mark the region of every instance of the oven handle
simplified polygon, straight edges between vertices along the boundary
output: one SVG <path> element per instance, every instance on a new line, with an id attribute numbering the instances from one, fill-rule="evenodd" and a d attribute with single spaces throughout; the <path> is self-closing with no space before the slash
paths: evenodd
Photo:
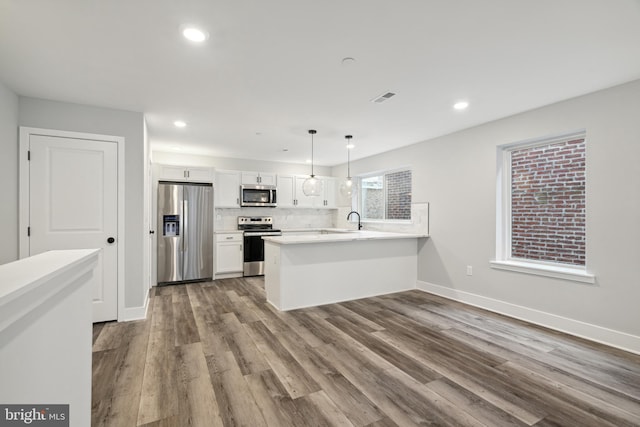
<path id="1" fill-rule="evenodd" d="M 264 236 L 279 236 L 283 234 L 280 232 L 244 232 L 244 236 L 246 237 L 250 237 L 257 236 L 255 237 Z"/>

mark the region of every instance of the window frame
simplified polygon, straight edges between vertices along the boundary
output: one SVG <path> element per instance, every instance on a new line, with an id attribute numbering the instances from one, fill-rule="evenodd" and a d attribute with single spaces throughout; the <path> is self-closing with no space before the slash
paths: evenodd
<path id="1" fill-rule="evenodd" d="M 356 210 L 362 214 L 361 223 L 368 223 L 393 224 L 412 224 L 412 212 L 410 211 L 410 219 L 389 219 L 385 218 L 381 219 L 364 218 L 364 213 L 362 193 L 362 180 L 368 178 L 376 176 L 383 176 L 383 214 L 386 218 L 387 204 L 386 181 L 385 176 L 393 173 L 407 171 L 411 172 L 411 185 L 412 199 L 410 205 L 413 205 L 413 172 L 412 168 L 407 166 L 364 173 L 356 176 L 357 184 L 357 190 L 355 193 Z"/>
<path id="2" fill-rule="evenodd" d="M 585 158 L 587 138 L 586 129 L 560 134 L 510 143 L 497 146 L 496 197 L 496 250 L 495 259 L 489 262 L 492 268 L 574 281 L 591 284 L 595 283 L 595 275 L 587 271 L 588 259 L 585 260 L 585 265 L 577 265 L 512 257 L 512 215 L 511 208 L 512 204 L 511 179 L 512 170 L 511 155 L 513 151 L 583 138 L 585 142 Z M 585 185 L 587 177 L 585 169 Z"/>

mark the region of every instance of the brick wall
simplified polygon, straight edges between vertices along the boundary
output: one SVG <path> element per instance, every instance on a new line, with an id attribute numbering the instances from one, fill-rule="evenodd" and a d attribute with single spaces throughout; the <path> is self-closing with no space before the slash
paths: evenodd
<path id="1" fill-rule="evenodd" d="M 385 183 L 387 194 L 386 219 L 391 219 L 406 220 L 411 219 L 411 170 L 407 170 L 391 173 L 385 175 Z"/>
<path id="2" fill-rule="evenodd" d="M 574 140 L 521 149 L 512 151 L 511 158 L 512 227 L 511 256 L 517 258 L 555 262 L 585 266 L 585 143 L 583 138 Z"/>

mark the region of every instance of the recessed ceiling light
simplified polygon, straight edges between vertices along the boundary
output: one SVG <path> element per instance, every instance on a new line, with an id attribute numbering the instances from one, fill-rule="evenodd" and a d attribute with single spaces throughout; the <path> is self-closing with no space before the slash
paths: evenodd
<path id="1" fill-rule="evenodd" d="M 204 41 L 209 37 L 207 32 L 193 26 L 187 26 L 183 28 L 182 33 L 185 38 L 191 41 L 200 43 Z"/>
<path id="2" fill-rule="evenodd" d="M 347 143 L 346 148 L 351 149 L 352 149 L 356 146 L 355 145 L 350 143 L 351 144 L 348 144 Z"/>
<path id="3" fill-rule="evenodd" d="M 176 120 L 175 122 L 174 120 L 174 126 L 179 127 L 177 128 L 182 128 L 186 127 L 186 123 L 184 121 L 180 120 Z"/>
<path id="4" fill-rule="evenodd" d="M 307 163 L 311 163 L 311 159 L 308 159 L 304 162 Z"/>
<path id="5" fill-rule="evenodd" d="M 178 146 L 174 146 L 171 148 L 175 151 L 181 151 L 182 149 L 182 148 Z"/>
<path id="6" fill-rule="evenodd" d="M 460 111 L 461 110 L 465 110 L 469 105 L 470 104 L 466 101 L 459 101 L 453 105 L 453 108 Z"/>
<path id="7" fill-rule="evenodd" d="M 372 99 L 371 98 L 371 102 L 376 103 L 381 103 L 386 101 L 396 95 L 395 93 L 391 92 L 386 92 L 382 94 Z"/>

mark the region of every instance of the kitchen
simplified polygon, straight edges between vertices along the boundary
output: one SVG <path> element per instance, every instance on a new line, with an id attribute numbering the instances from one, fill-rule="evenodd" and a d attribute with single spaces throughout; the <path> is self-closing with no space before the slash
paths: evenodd
<path id="1" fill-rule="evenodd" d="M 52 47 L 41 37 L 14 48 L 7 40 L 15 40 L 22 24 L 34 34 L 48 34 L 55 47 L 69 42 L 39 16 L 60 16 L 59 28 L 74 28 L 74 18 L 113 19 L 118 10 L 76 10 L 64 4 L 65 15 L 36 2 L 18 8 L 11 2 L 3 2 L 0 84 L 0 175 L 8 184 L 0 216 L 9 231 L 0 246 L 0 263 L 7 264 L 22 258 L 21 251 L 20 175 L 23 170 L 18 127 L 121 136 L 123 178 L 117 236 L 121 251 L 116 314 L 121 324 L 153 314 L 148 291 L 169 292 L 181 308 L 186 296 L 156 285 L 155 249 L 158 229 L 154 212 L 157 181 L 175 176 L 161 168 L 204 169 L 214 184 L 239 172 L 261 172 L 278 176 L 309 176 L 313 165 L 318 176 L 335 179 L 336 189 L 347 176 L 364 178 L 371 173 L 409 167 L 412 174 L 412 221 L 420 218 L 429 235 L 417 248 L 416 289 L 536 323 L 637 353 L 640 333 L 635 301 L 639 299 L 634 266 L 638 257 L 640 205 L 636 196 L 640 178 L 634 161 L 640 156 L 636 142 L 639 91 L 636 37 L 637 3 L 621 2 L 616 10 L 573 4 L 592 32 L 576 27 L 573 33 L 583 35 L 582 43 L 556 34 L 554 44 L 543 38 L 537 50 L 525 34 L 539 34 L 529 26 L 512 45 L 510 25 L 528 26 L 521 20 L 497 22 L 495 11 L 467 4 L 479 23 L 469 22 L 465 41 L 484 36 L 479 22 L 494 22 L 495 38 L 482 40 L 486 64 L 471 47 L 450 55 L 409 34 L 427 19 L 433 29 L 445 30 L 431 14 L 407 14 L 410 22 L 394 35 L 358 28 L 370 38 L 363 41 L 347 30 L 362 11 L 354 6 L 335 16 L 318 6 L 316 23 L 301 19 L 296 10 L 274 18 L 283 28 L 293 26 L 305 44 L 316 40 L 313 34 L 323 34 L 332 56 L 287 56 L 285 50 L 257 50 L 237 60 L 243 65 L 234 73 L 221 65 L 218 76 L 237 92 L 237 97 L 223 91 L 209 72 L 193 71 L 193 81 L 201 88 L 212 88 L 223 102 L 205 114 L 206 99 L 192 95 L 196 103 L 188 113 L 167 106 L 150 112 L 134 102 L 118 103 L 125 93 L 140 94 L 146 87 L 144 83 L 109 85 L 106 75 L 119 73 L 118 66 L 106 64 L 102 73 L 88 68 L 99 59 L 83 60 L 92 51 L 110 52 L 107 34 L 90 36 L 95 45 L 74 50 L 60 65 L 36 46 Z M 587 271 L 596 276 L 593 284 L 494 268 L 497 244 L 496 146 L 585 129 L 587 137 Z M 337 193 L 335 206 L 260 208 L 214 204 L 214 231 L 237 231 L 238 216 L 273 216 L 274 229 L 356 229 L 356 223 L 345 220 L 354 205 Z M 224 272 L 229 275 L 215 301 L 201 293 L 196 294 L 195 322 L 215 323 L 200 307 L 206 302 L 222 310 L 239 302 L 256 309 L 248 284 L 260 286 L 260 278 L 242 279 L 237 264 Z M 177 49 L 150 64 L 153 69 L 180 75 L 174 62 L 192 66 L 201 61 L 208 65 L 231 53 L 212 55 L 224 38 L 212 27 L 204 49 L 175 41 L 164 43 Z M 231 316 L 221 325 L 246 340 L 248 334 L 267 355 L 274 356 L 260 327 L 239 329 Z M 235 22 L 244 38 L 256 28 L 266 31 L 259 18 L 270 12 L 255 4 L 246 22 Z M 318 337 L 332 330 L 321 318 L 332 313 L 315 311 L 286 318 L 294 325 L 310 325 L 309 316 L 318 321 Z M 537 16 L 539 21 L 551 20 L 550 29 L 566 24 L 567 11 L 549 16 L 542 7 L 515 16 Z M 199 137 L 204 122 L 235 125 L 234 132 L 220 131 L 215 138 Z M 90 79 L 80 86 L 55 80 L 74 66 Z M 183 88 L 159 72 L 168 99 L 184 100 Z M 479 80 L 477 95 L 464 93 L 456 82 L 468 74 Z M 379 25 L 395 14 L 379 4 L 370 11 Z M 274 125 L 277 117 L 291 117 L 299 109 L 304 117 L 281 129 Z M 312 152 L 307 130 L 317 128 L 314 164 L 304 163 Z M 24 69 L 56 71 L 29 83 Z M 339 304 L 332 314 L 334 324 L 345 325 L 339 314 L 356 319 Z M 119 37 L 138 40 L 133 24 L 127 20 Z M 201 151 L 197 139 L 219 141 L 214 151 Z M 468 96 L 470 104 L 466 111 L 452 110 L 452 103 Z M 290 47 L 282 36 L 271 35 L 273 49 Z M 387 77 L 393 63 L 401 72 L 386 80 L 373 73 L 374 67 Z M 464 73 L 461 58 L 473 58 L 474 73 Z M 259 312 L 275 327 L 282 327 L 275 313 Z M 316 394 L 312 406 L 328 408 L 323 394 Z M 401 224 L 387 231 L 414 232 L 411 224 Z M 332 90 L 317 84 L 324 76 L 334 79 Z M 489 113 L 490 107 L 509 102 L 512 108 Z M 354 150 L 345 149 L 345 135 L 353 134 Z M 369 101 L 390 92 L 397 94 L 378 104 Z M 328 20 L 343 30 L 326 35 Z M 435 64 L 444 64 L 435 75 L 424 71 Z M 146 57 L 144 45 L 128 55 Z M 424 128 L 442 123 L 440 131 L 430 134 Z M 397 308 L 400 300 L 375 300 Z M 259 71 L 252 64 L 258 58 L 267 65 Z M 367 46 L 380 46 L 375 60 Z M 87 90 L 102 88 L 103 100 Z M 554 73 L 542 65 L 555 60 Z M 401 51 L 424 53 L 400 58 Z M 350 372 L 348 365 L 337 368 L 343 376 Z M 426 107 L 419 101 L 428 99 L 438 105 Z M 173 125 L 179 118 L 187 123 L 182 129 Z M 268 83 L 258 91 L 252 84 L 259 81 Z M 319 107 L 310 104 L 309 99 L 328 103 Z M 380 124 L 387 122 L 392 129 L 385 134 Z M 369 330 L 378 326 L 358 318 Z M 399 111 L 410 100 L 419 104 Z M 422 75 L 410 86 L 408 76 Z M 325 356 L 341 350 L 328 346 Z M 501 3 L 495 7 L 508 13 L 509 7 Z M 590 43 L 595 36 L 610 43 Z M 277 67 L 278 79 L 266 73 Z M 365 231 L 377 226 L 364 220 Z M 615 15 L 608 23 L 598 18 Z M 580 74 L 571 65 L 581 63 Z M 203 338 L 203 347 L 215 347 Z M 347 155 L 353 155 L 348 172 Z M 313 70 L 313 79 L 302 71 Z M 366 118 L 355 125 L 355 117 Z"/>

